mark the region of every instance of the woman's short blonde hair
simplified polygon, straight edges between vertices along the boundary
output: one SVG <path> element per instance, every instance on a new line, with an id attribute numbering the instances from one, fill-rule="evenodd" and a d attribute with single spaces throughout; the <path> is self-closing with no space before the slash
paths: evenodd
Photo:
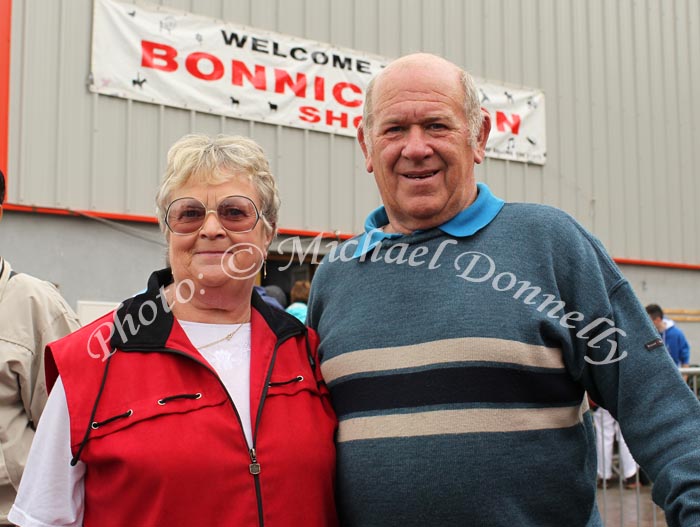
<path id="1" fill-rule="evenodd" d="M 261 199 L 260 212 L 261 219 L 268 233 L 276 234 L 279 209 L 281 202 L 275 180 L 271 172 L 270 166 L 262 148 L 253 140 L 240 136 L 220 135 L 214 138 L 201 134 L 191 134 L 183 137 L 172 145 L 167 155 L 167 167 L 156 197 L 157 216 L 162 229 L 165 231 L 165 214 L 173 192 L 190 182 L 205 183 L 215 185 L 230 181 L 238 176 L 246 176 L 254 185 Z"/>

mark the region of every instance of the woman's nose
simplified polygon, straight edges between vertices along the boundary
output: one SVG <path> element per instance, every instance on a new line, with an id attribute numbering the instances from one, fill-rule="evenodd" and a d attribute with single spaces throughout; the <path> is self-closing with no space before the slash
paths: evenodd
<path id="1" fill-rule="evenodd" d="M 221 224 L 219 220 L 217 212 L 212 210 L 208 210 L 205 217 L 200 231 L 200 235 L 207 237 L 215 237 L 221 235 L 225 235 L 225 230 Z"/>

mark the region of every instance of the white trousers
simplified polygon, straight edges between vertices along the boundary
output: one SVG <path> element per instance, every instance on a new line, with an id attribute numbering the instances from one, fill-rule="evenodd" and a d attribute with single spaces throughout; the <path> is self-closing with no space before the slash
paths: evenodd
<path id="1" fill-rule="evenodd" d="M 634 476 L 637 471 L 637 465 L 630 452 L 622 436 L 619 426 L 617 422 L 608 411 L 602 408 L 598 408 L 593 414 L 593 418 L 596 432 L 597 464 L 597 473 L 599 478 L 608 479 L 612 478 L 612 462 L 614 437 L 616 437 L 618 442 L 618 450 L 620 466 L 620 470 L 624 479 Z"/>

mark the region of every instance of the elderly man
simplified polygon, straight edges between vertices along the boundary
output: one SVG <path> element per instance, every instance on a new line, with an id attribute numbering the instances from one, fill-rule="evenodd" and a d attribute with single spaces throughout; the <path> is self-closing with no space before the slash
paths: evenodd
<path id="1" fill-rule="evenodd" d="M 368 171 L 373 173 L 384 205 L 368 215 L 365 233 L 344 243 L 320 265 L 313 282 L 308 315 L 309 325 L 318 331 L 323 374 L 330 388 L 339 423 L 337 439 L 339 505 L 342 525 L 602 526 L 595 502 L 596 460 L 594 433 L 585 392 L 616 416 L 635 457 L 655 481 L 654 499 L 664 507 L 669 525 L 700 525 L 700 406 L 680 378 L 657 333 L 629 285 L 599 242 L 563 211 L 536 204 L 505 203 L 475 179 L 474 165 L 483 162 L 491 117 L 480 109 L 478 92 L 470 76 L 451 63 L 434 55 L 417 54 L 399 58 L 383 70 L 368 87 L 363 122 L 357 133 Z"/>

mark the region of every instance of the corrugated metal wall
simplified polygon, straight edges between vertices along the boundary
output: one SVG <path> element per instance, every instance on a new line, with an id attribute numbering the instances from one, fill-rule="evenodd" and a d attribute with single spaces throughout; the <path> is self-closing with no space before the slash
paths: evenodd
<path id="1" fill-rule="evenodd" d="M 566 209 L 600 237 L 614 256 L 700 264 L 700 183 L 696 182 L 700 130 L 700 104 L 695 87 L 700 86 L 700 3 L 696 0 L 166 0 L 161 5 L 390 57 L 420 50 L 441 54 L 487 80 L 543 89 L 546 94 L 548 161 L 545 167 L 488 159 L 476 174 L 506 199 L 547 203 Z M 358 232 L 368 211 L 380 203 L 371 176 L 365 173 L 359 149 L 350 138 L 244 121 L 90 94 L 86 87 L 90 65 L 92 0 L 13 1 L 9 174 L 15 175 L 8 199 L 15 203 L 149 215 L 168 146 L 186 132 L 239 133 L 251 136 L 266 148 L 280 185 L 283 199 L 281 228 Z"/>

